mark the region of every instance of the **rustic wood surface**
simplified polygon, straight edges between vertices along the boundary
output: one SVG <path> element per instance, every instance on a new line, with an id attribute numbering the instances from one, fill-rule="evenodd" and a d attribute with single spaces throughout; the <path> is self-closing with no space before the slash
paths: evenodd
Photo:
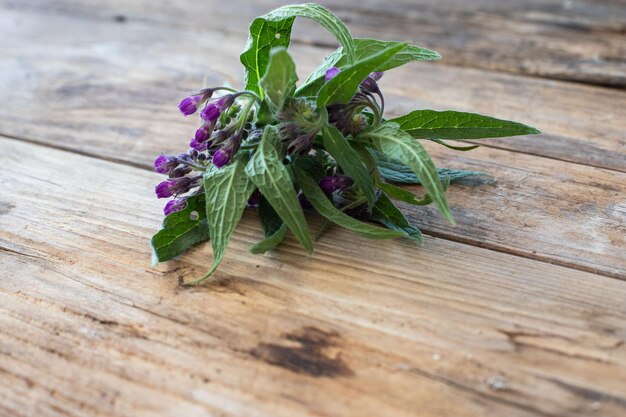
<path id="1" fill-rule="evenodd" d="M 429 146 L 437 165 L 485 171 L 495 177 L 454 184 L 448 195 L 458 226 L 449 226 L 432 209 L 404 207 L 412 221 L 427 234 L 423 247 L 401 240 L 374 243 L 336 227 L 318 241 L 311 257 L 291 238 L 266 256 L 249 255 L 248 247 L 263 235 L 253 212 L 246 214 L 213 281 L 194 289 L 180 288 L 179 281 L 200 275 L 210 262 L 210 245 L 200 245 L 175 261 L 150 268 L 149 238 L 161 221 L 161 204 L 151 192 L 159 177 L 148 168 L 157 153 L 180 150 L 195 127 L 177 113 L 175 106 L 184 93 L 205 83 L 239 85 L 243 76 L 238 59 L 250 19 L 282 3 L 274 0 L 242 1 L 0 0 L 0 336 L 0 416 L 623 416 L 626 412 L 626 3 L 622 0 L 538 1 L 322 1 L 346 20 L 355 35 L 410 41 L 442 52 L 442 62 L 414 64 L 394 71 L 382 81 L 391 115 L 417 108 L 470 110 L 525 122 L 543 130 L 543 136 L 487 140 L 482 148 L 465 154 Z M 332 39 L 311 23 L 297 20 L 292 50 L 302 75 L 333 49 Z"/>

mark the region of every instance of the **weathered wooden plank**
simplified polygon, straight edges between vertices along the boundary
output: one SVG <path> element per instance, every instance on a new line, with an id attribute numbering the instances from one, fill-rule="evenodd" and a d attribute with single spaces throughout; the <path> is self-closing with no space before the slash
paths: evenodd
<path id="1" fill-rule="evenodd" d="M 0 79 L 0 100 L 13 104 L 0 110 L 0 132 L 135 163 L 144 162 L 149 155 L 166 149 L 190 126 L 173 110 L 183 91 L 197 89 L 205 77 L 209 85 L 219 85 L 225 81 L 241 86 L 242 70 L 237 57 L 245 42 L 245 37 L 204 32 L 202 36 L 184 29 L 155 28 L 142 22 L 116 23 L 74 19 L 71 14 L 58 16 L 7 11 L 0 16 L 0 51 L 6 60 Z M 626 101 L 626 92 L 567 83 L 513 76 L 457 67 L 419 63 L 399 69 L 382 80 L 391 115 L 421 107 L 480 112 L 533 124 L 544 132 L 545 136 L 485 141 L 487 145 L 612 169 L 626 172 L 626 119 L 623 107 L 615 104 Z M 326 51 L 317 48 L 300 46 L 293 48 L 302 75 L 316 65 Z M 86 135 L 98 132 L 98 140 L 86 139 Z"/>
<path id="2" fill-rule="evenodd" d="M 491 1 L 440 0 L 348 1 L 320 1 L 347 21 L 356 36 L 372 37 L 372 33 L 390 40 L 400 39 L 415 42 L 442 52 L 448 63 L 465 66 L 568 80 L 593 84 L 626 88 L 626 9 L 621 1 L 601 0 L 566 1 L 559 0 Z M 48 13 L 69 12 L 73 14 L 107 19 L 148 21 L 171 26 L 191 28 L 199 33 L 211 28 L 241 34 L 251 19 L 283 4 L 282 1 L 229 2 L 181 0 L 170 2 L 108 0 L 104 1 L 64 0 L 28 0 L 17 3 L 9 1 L 9 5 L 20 10 L 40 10 Z M 305 25 L 305 30 L 298 31 L 296 39 L 309 43 L 330 44 L 330 38 L 314 25 Z"/>
<path id="3" fill-rule="evenodd" d="M 148 190 L 158 176 L 143 170 L 16 141 L 0 140 L 1 184 L 0 238 L 3 278 L 0 282 L 1 339 L 0 348 L 0 403 L 10 416 L 206 416 L 309 416 L 444 416 L 587 416 L 592 411 L 601 416 L 620 416 L 626 409 L 622 383 L 626 377 L 625 317 L 626 282 L 430 237 L 420 249 L 405 241 L 372 242 L 338 229 L 319 240 L 314 255 L 308 256 L 291 237 L 277 250 L 266 256 L 249 255 L 246 248 L 263 235 L 253 215 L 246 215 L 213 282 L 199 288 L 181 289 L 176 280 L 198 276 L 209 264 L 207 244 L 156 270 L 149 267 L 148 238 L 159 222 L 158 205 Z"/>

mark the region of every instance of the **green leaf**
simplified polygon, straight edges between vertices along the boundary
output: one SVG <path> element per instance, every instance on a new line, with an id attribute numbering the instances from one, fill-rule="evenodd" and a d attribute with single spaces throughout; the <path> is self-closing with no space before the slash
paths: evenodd
<path id="1" fill-rule="evenodd" d="M 260 84 L 264 91 L 266 98 L 271 109 L 275 113 L 280 112 L 287 98 L 291 97 L 295 90 L 296 82 L 298 78 L 296 72 L 294 63 L 286 48 L 282 47 L 272 48 L 270 52 L 269 63 L 265 74 L 261 80 Z"/>
<path id="2" fill-rule="evenodd" d="M 202 194 L 187 198 L 187 206 L 184 210 L 170 214 L 164 219 L 162 229 L 155 234 L 151 240 L 153 263 L 164 262 L 177 256 L 185 251 L 192 246 L 198 243 L 209 239 L 209 227 L 206 220 L 205 205 L 205 196 Z"/>
<path id="3" fill-rule="evenodd" d="M 246 173 L 258 188 L 276 212 L 304 247 L 310 252 L 312 251 L 312 243 L 304 214 L 297 197 L 290 174 L 273 144 L 278 139 L 278 132 L 275 126 L 267 126 L 260 145 L 246 167 Z"/>
<path id="4" fill-rule="evenodd" d="M 419 230 L 411 225 L 402 213 L 392 202 L 387 195 L 383 193 L 373 207 L 371 219 L 372 220 L 382 224 L 392 230 L 398 231 L 406 233 L 408 237 L 419 242 L 423 242 L 423 235 Z"/>
<path id="5" fill-rule="evenodd" d="M 402 50 L 406 47 L 406 43 L 397 43 L 382 50 L 376 54 L 359 61 L 352 65 L 344 69 L 332 79 L 325 83 L 319 92 L 317 103 L 318 107 L 322 107 L 330 104 L 339 103 L 344 104 L 349 102 L 353 97 L 357 91 L 359 85 L 372 71 L 388 62 L 394 55 Z"/>
<path id="6" fill-rule="evenodd" d="M 336 65 L 343 56 L 343 48 L 341 46 L 331 54 L 326 57 L 322 64 L 315 69 L 311 73 L 298 89 L 296 90 L 295 95 L 299 97 L 312 96 L 316 96 L 319 90 L 322 86 L 324 84 L 326 71 Z"/>
<path id="7" fill-rule="evenodd" d="M 285 238 L 287 229 L 282 220 L 263 196 L 262 196 L 257 210 L 265 233 L 265 238 L 252 246 L 249 250 L 255 254 L 259 254 L 264 253 L 278 245 Z"/>
<path id="8" fill-rule="evenodd" d="M 296 167 L 294 170 L 296 175 L 296 179 L 304 194 L 312 205 L 322 216 L 331 221 L 363 236 L 373 239 L 382 239 L 406 236 L 406 232 L 388 230 L 359 221 L 342 212 L 335 207 L 313 179 L 304 171 Z"/>
<path id="9" fill-rule="evenodd" d="M 542 133 L 534 128 L 520 123 L 498 119 L 478 114 L 449 111 L 417 110 L 389 121 L 399 124 L 401 129 L 405 131 L 415 138 L 456 139 L 455 140 L 506 137 L 520 135 L 537 134 Z"/>
<path id="10" fill-rule="evenodd" d="M 374 183 L 371 176 L 360 157 L 357 151 L 351 147 L 349 143 L 340 131 L 333 126 L 326 124 L 322 129 L 324 145 L 327 152 L 335 159 L 346 175 L 350 176 L 356 183 L 364 193 L 369 203 L 373 204 L 376 200 Z"/>
<path id="11" fill-rule="evenodd" d="M 414 140 L 406 132 L 402 131 L 396 123 L 385 123 L 379 127 L 362 135 L 364 137 L 372 139 L 383 153 L 390 158 L 404 164 L 409 166 L 415 174 L 419 177 L 424 188 L 433 200 L 443 215 L 447 219 L 454 225 L 454 222 L 446 200 L 444 190 L 434 165 L 430 157 L 421 143 Z"/>
<path id="12" fill-rule="evenodd" d="M 207 274 L 186 285 L 195 285 L 200 283 L 210 276 L 218 267 L 225 253 L 226 248 L 234 230 L 241 219 L 248 200 L 254 189 L 254 185 L 246 176 L 244 172 L 244 164 L 240 159 L 236 159 L 231 163 L 223 168 L 211 167 L 205 174 L 203 180 L 206 202 L 206 214 L 209 226 L 213 251 L 213 263 Z"/>
<path id="13" fill-rule="evenodd" d="M 265 95 L 259 85 L 261 78 L 265 73 L 269 62 L 270 52 L 273 47 L 287 47 L 290 42 L 291 30 L 295 17 L 287 17 L 283 19 L 270 21 L 262 17 L 259 17 L 253 20 L 249 30 L 249 37 L 245 48 L 243 52 L 240 56 L 240 61 L 244 65 L 245 73 L 245 89 L 257 93 L 262 99 Z"/>
<path id="14" fill-rule="evenodd" d="M 343 48 L 339 47 L 332 54 L 328 56 L 320 66 L 316 68 L 296 91 L 296 96 L 315 96 L 324 83 L 326 71 L 334 66 L 342 68 L 349 65 L 349 61 L 343 52 Z M 436 60 L 442 57 L 436 52 L 412 45 L 407 45 L 404 49 L 397 53 L 385 63 L 373 70 L 376 71 L 386 71 L 413 61 L 432 60 Z M 378 53 L 388 47 L 400 44 L 400 42 L 391 42 L 374 39 L 360 38 L 353 38 L 354 46 L 355 61 L 360 61 Z"/>
<path id="15" fill-rule="evenodd" d="M 406 46 L 394 55 L 386 62 L 375 68 L 374 71 L 387 71 L 413 61 L 434 60 L 440 59 L 441 55 L 437 52 L 415 46 L 409 44 L 405 44 Z M 390 41 L 384 41 L 375 39 L 361 38 L 354 38 L 355 56 L 357 61 L 370 57 L 386 49 L 402 44 L 402 42 Z M 346 65 L 347 61 L 343 58 L 337 63 L 340 67 Z"/>
<path id="16" fill-rule="evenodd" d="M 346 25 L 336 16 L 326 8 L 316 3 L 306 3 L 295 5 L 287 5 L 274 10 L 262 17 L 269 21 L 279 21 L 298 16 L 308 18 L 314 20 L 330 32 L 335 37 L 345 50 L 348 58 L 348 62 L 354 62 L 354 52 L 353 39 Z"/>
<path id="17" fill-rule="evenodd" d="M 393 198 L 413 205 L 427 205 L 432 203 L 432 199 L 428 194 L 422 199 L 417 199 L 415 195 L 412 192 L 388 183 L 378 183 L 377 185 L 380 189 L 382 191 Z"/>

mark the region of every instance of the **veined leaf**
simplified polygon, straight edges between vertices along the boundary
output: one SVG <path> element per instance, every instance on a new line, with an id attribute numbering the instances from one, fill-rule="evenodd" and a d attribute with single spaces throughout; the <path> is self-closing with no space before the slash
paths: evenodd
<path id="1" fill-rule="evenodd" d="M 350 176 L 356 183 L 364 193 L 370 204 L 374 203 L 376 199 L 374 185 L 370 174 L 363 163 L 357 151 L 352 148 L 349 143 L 340 131 L 333 126 L 327 124 L 322 129 L 324 146 L 330 155 L 335 159 L 346 175 Z"/>
<path id="2" fill-rule="evenodd" d="M 344 104 L 349 102 L 353 97 L 357 91 L 359 85 L 372 71 L 388 62 L 394 55 L 405 48 L 407 44 L 399 43 L 388 47 L 373 55 L 359 61 L 347 67 L 334 77 L 323 85 L 319 92 L 317 102 L 318 107 L 322 107 L 330 104 L 339 103 Z"/>
<path id="3" fill-rule="evenodd" d="M 265 95 L 259 85 L 261 77 L 265 74 L 269 59 L 270 50 L 275 47 L 288 47 L 290 43 L 291 30 L 296 17 L 300 16 L 315 20 L 332 33 L 338 40 L 347 53 L 348 62 L 353 62 L 353 43 L 351 35 L 345 24 L 327 9 L 314 3 L 296 5 L 286 5 L 267 14 L 254 19 L 250 27 L 248 41 L 240 59 L 245 69 L 246 90 L 254 91 L 263 99 Z"/>
<path id="4" fill-rule="evenodd" d="M 287 229 L 282 220 L 263 196 L 262 196 L 257 209 L 266 238 L 258 242 L 251 247 L 250 251 L 255 254 L 259 254 L 264 253 L 278 245 L 285 238 Z"/>
<path id="5" fill-rule="evenodd" d="M 542 133 L 534 128 L 520 123 L 498 119 L 478 114 L 450 111 L 417 110 L 408 114 L 388 121 L 399 124 L 401 129 L 405 131 L 415 138 L 456 139 L 455 140 L 506 137 L 520 135 L 537 134 Z"/>
<path id="6" fill-rule="evenodd" d="M 198 243 L 210 239 L 209 227 L 206 220 L 205 203 L 205 198 L 204 194 L 189 197 L 187 201 L 187 206 L 184 210 L 172 213 L 164 219 L 162 229 L 152 237 L 151 242 L 153 257 L 153 263 L 162 262 L 169 260 L 182 253 L 192 246 Z M 192 217 L 194 211 L 197 215 Z"/>
<path id="7" fill-rule="evenodd" d="M 210 276 L 218 267 L 224 255 L 227 245 L 236 226 L 241 219 L 248 200 L 254 189 L 254 184 L 245 175 L 243 162 L 238 158 L 228 165 L 221 168 L 212 167 L 204 176 L 203 181 L 206 203 L 206 214 L 209 226 L 213 251 L 213 264 L 208 272 L 204 276 L 186 285 L 195 285 L 200 283 Z"/>
<path id="8" fill-rule="evenodd" d="M 245 89 L 257 93 L 262 99 L 265 95 L 259 85 L 261 78 L 265 73 L 269 62 L 270 50 L 275 47 L 287 47 L 290 42 L 291 30 L 295 17 L 289 17 L 279 20 L 268 20 L 263 17 L 259 17 L 254 19 L 249 29 L 249 37 L 245 48 L 243 52 L 240 56 L 240 60 L 245 69 Z"/>
<path id="9" fill-rule="evenodd" d="M 269 62 L 265 74 L 261 80 L 260 84 L 271 109 L 275 114 L 282 110 L 285 100 L 293 94 L 296 85 L 297 77 L 295 65 L 286 48 L 282 47 L 272 48 L 270 52 Z"/>
<path id="10" fill-rule="evenodd" d="M 376 129 L 365 133 L 362 136 L 373 140 L 384 154 L 390 158 L 410 167 L 415 174 L 419 177 L 424 188 L 433 200 L 443 215 L 454 225 L 454 222 L 447 203 L 443 187 L 433 163 L 430 157 L 421 143 L 415 140 L 407 133 L 401 130 L 397 124 L 387 122 Z"/>
<path id="11" fill-rule="evenodd" d="M 380 223 L 392 230 L 400 231 L 406 233 L 408 237 L 419 242 L 423 242 L 423 235 L 419 230 L 411 225 L 403 214 L 392 202 L 387 195 L 382 193 L 373 207 L 371 219 L 372 220 Z"/>
<path id="12" fill-rule="evenodd" d="M 323 63 L 313 71 L 296 91 L 296 96 L 303 96 L 316 95 L 324 83 L 325 79 L 325 72 L 332 67 L 336 66 L 341 68 L 349 65 L 349 61 L 343 52 L 343 48 L 339 47 L 325 59 Z M 432 60 L 440 59 L 441 57 L 437 52 L 411 45 L 407 45 L 404 49 L 397 53 L 386 62 L 372 71 L 386 71 L 413 61 Z M 353 38 L 354 47 L 355 61 L 360 61 L 378 53 L 388 47 L 400 44 L 400 42 L 386 41 L 364 38 Z"/>
<path id="13" fill-rule="evenodd" d="M 405 232 L 400 231 L 388 230 L 362 222 L 353 218 L 339 210 L 334 206 L 315 181 L 304 171 L 296 167 L 294 170 L 296 175 L 296 179 L 304 194 L 316 210 L 325 218 L 354 232 L 366 237 L 373 239 L 381 239 L 408 236 Z"/>
<path id="14" fill-rule="evenodd" d="M 259 189 L 268 202 L 305 248 L 310 252 L 312 251 L 312 243 L 304 214 L 297 197 L 289 171 L 285 166 L 273 144 L 278 136 L 276 127 L 267 125 L 260 145 L 246 167 L 246 172 L 249 177 Z"/>
<path id="15" fill-rule="evenodd" d="M 316 3 L 306 3 L 295 5 L 287 5 L 274 10 L 262 17 L 269 21 L 279 21 L 294 17 L 304 17 L 314 20 L 330 32 L 338 41 L 342 46 L 346 52 L 348 62 L 354 62 L 354 52 L 353 39 L 348 28 L 341 20 L 326 8 Z"/>

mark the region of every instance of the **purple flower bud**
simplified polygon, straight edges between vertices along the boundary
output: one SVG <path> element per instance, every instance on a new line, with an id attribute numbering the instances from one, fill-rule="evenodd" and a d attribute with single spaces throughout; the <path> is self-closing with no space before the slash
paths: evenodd
<path id="1" fill-rule="evenodd" d="M 201 114 L 201 118 L 208 122 L 212 122 L 218 119 L 220 115 L 224 110 L 232 105 L 236 95 L 230 94 L 219 99 L 214 103 L 208 105 L 202 110 Z"/>
<path id="2" fill-rule="evenodd" d="M 181 101 L 178 107 L 182 114 L 186 116 L 190 115 L 196 112 L 198 108 L 198 105 L 202 98 L 201 94 L 187 97 Z"/>
<path id="3" fill-rule="evenodd" d="M 385 72 L 373 72 L 371 73 L 370 73 L 369 77 L 375 80 L 375 81 L 379 81 L 382 77 L 384 73 Z"/>
<path id="4" fill-rule="evenodd" d="M 195 133 L 195 138 L 198 142 L 202 142 L 207 141 L 211 134 L 211 126 L 206 124 L 203 124 Z"/>
<path id="5" fill-rule="evenodd" d="M 333 78 L 338 75 L 341 70 L 337 67 L 332 67 L 326 71 L 325 74 L 325 81 L 327 82 Z"/>
<path id="6" fill-rule="evenodd" d="M 154 163 L 154 168 L 156 172 L 164 174 L 169 172 L 172 169 L 176 167 L 179 163 L 177 158 L 173 155 L 166 155 L 162 154 L 158 157 L 157 157 Z"/>
<path id="7" fill-rule="evenodd" d="M 193 178 L 187 177 L 175 178 L 164 181 L 158 184 L 155 188 L 155 192 L 158 198 L 167 198 L 172 196 L 176 194 L 181 194 L 187 192 L 197 181 L 201 176 Z"/>
<path id="8" fill-rule="evenodd" d="M 179 178 L 184 176 L 191 172 L 192 169 L 188 166 L 179 166 L 169 172 L 169 178 Z"/>
<path id="9" fill-rule="evenodd" d="M 230 159 L 230 154 L 222 149 L 218 149 L 213 155 L 212 160 L 213 165 L 214 165 L 219 168 L 229 163 Z"/>
<path id="10" fill-rule="evenodd" d="M 207 149 L 208 142 L 204 141 L 198 141 L 198 139 L 194 137 L 191 141 L 190 140 L 189 146 L 195 150 L 199 151 L 203 151 Z"/>
<path id="11" fill-rule="evenodd" d="M 329 194 L 335 191 L 349 187 L 355 183 L 352 178 L 348 176 L 342 175 L 338 175 L 336 176 L 328 176 L 323 178 L 319 183 L 320 188 L 326 193 Z"/>
<path id="12" fill-rule="evenodd" d="M 179 198 L 181 199 L 176 199 L 168 201 L 163 210 L 165 216 L 167 216 L 171 214 L 172 213 L 184 210 L 187 206 L 187 198 Z"/>

